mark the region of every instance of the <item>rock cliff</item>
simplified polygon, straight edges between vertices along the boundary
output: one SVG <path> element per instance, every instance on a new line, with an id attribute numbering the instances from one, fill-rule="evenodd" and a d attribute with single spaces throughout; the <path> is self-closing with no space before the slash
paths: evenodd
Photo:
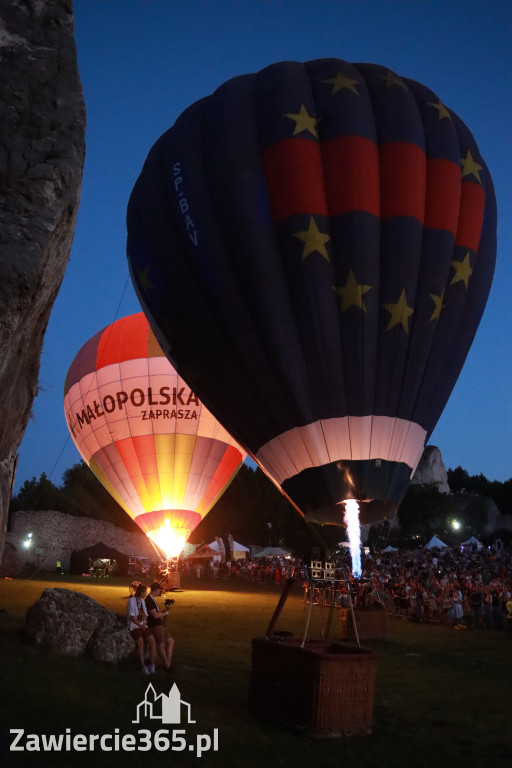
<path id="1" fill-rule="evenodd" d="M 415 473 L 411 481 L 412 484 L 431 486 L 435 487 L 441 493 L 450 494 L 450 489 L 448 483 L 448 475 L 439 448 L 428 445 L 425 448 Z"/>
<path id="2" fill-rule="evenodd" d="M 70 0 L 0 0 L 0 424 L 0 558 L 3 548 L 7 510 L 11 491 L 17 450 L 23 436 L 37 388 L 41 349 L 50 312 L 60 286 L 69 256 L 79 201 L 85 146 L 85 111 L 73 36 L 73 12 Z"/>

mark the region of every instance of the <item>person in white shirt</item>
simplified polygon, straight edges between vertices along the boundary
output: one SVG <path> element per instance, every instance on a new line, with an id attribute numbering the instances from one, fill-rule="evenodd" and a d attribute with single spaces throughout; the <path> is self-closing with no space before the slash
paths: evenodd
<path id="1" fill-rule="evenodd" d="M 147 586 L 141 583 L 137 588 L 135 594 L 129 598 L 127 605 L 128 629 L 134 640 L 136 645 L 136 649 L 141 668 L 141 673 L 146 674 L 151 674 L 155 672 L 155 663 L 156 645 L 154 636 L 147 624 L 148 619 L 145 601 L 147 590 Z M 149 657 L 149 665 L 146 666 L 144 658 L 144 644 L 146 641 L 148 645 Z"/>

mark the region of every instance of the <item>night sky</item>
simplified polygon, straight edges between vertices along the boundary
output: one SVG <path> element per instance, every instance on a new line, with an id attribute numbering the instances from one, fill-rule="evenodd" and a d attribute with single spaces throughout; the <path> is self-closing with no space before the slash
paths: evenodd
<path id="1" fill-rule="evenodd" d="M 62 403 L 65 374 L 77 351 L 95 333 L 119 317 L 141 311 L 127 272 L 125 210 L 132 187 L 151 146 L 189 104 L 208 94 L 230 77 L 256 71 L 276 61 L 338 57 L 349 61 L 378 63 L 430 87 L 470 128 L 493 177 L 498 205 L 498 252 L 496 272 L 487 307 L 464 369 L 429 443 L 440 447 L 446 467 L 462 466 L 470 473 L 504 481 L 512 476 L 512 428 L 510 382 L 512 377 L 511 228 L 511 59 L 512 4 L 498 0 L 408 2 L 264 0 L 167 2 L 163 0 L 75 0 L 75 35 L 87 113 L 86 154 L 81 202 L 70 262 L 48 326 L 40 370 L 40 391 L 21 447 L 15 488 L 44 472 L 59 486 L 63 471 L 81 459 L 66 429 Z"/>

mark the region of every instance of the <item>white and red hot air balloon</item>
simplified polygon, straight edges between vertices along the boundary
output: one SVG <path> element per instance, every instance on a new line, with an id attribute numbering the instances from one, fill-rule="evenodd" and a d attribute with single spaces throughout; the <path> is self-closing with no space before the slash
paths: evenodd
<path id="1" fill-rule="evenodd" d="M 121 318 L 91 338 L 80 350 L 69 368 L 64 389 L 64 405 L 66 418 L 74 443 L 88 466 L 120 505 L 168 558 L 179 555 L 188 537 L 226 489 L 247 455 L 206 408 L 165 357 L 143 313 Z"/>

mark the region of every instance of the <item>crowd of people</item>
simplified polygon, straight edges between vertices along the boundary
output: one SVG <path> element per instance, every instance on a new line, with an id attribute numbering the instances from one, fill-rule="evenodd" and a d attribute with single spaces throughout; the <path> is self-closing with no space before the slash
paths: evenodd
<path id="1" fill-rule="evenodd" d="M 507 628 L 512 632 L 512 550 L 504 547 L 459 547 L 440 549 L 402 550 L 362 554 L 361 573 L 356 579 L 351 571 L 351 558 L 348 550 L 335 559 L 329 574 L 333 583 L 326 588 L 322 581 L 329 582 L 329 578 L 314 579 L 311 564 L 296 558 L 267 558 L 195 563 L 181 561 L 175 566 L 183 576 L 196 578 L 235 579 L 272 584 L 279 584 L 292 576 L 304 585 L 305 599 L 333 601 L 336 605 L 345 606 L 351 601 L 357 609 L 386 610 L 398 617 L 412 621 L 452 625 L 456 628 L 479 627 L 496 630 Z M 164 625 L 168 612 L 167 606 L 159 609 L 156 599 L 170 587 L 166 582 L 170 572 L 159 569 L 150 589 L 134 581 L 133 595 L 128 600 L 128 627 L 135 641 L 141 671 L 145 674 L 154 674 L 158 658 L 165 669 L 171 669 L 173 639 Z M 145 654 L 149 654 L 149 664 L 145 660 Z"/>
<path id="2" fill-rule="evenodd" d="M 512 551 L 503 549 L 473 548 L 454 547 L 440 550 L 405 550 L 386 553 L 376 553 L 363 556 L 361 577 L 356 579 L 350 575 L 350 562 L 345 558 L 335 563 L 335 575 L 340 585 L 326 597 L 318 586 L 310 595 L 313 600 L 334 600 L 336 604 L 348 606 L 348 592 L 350 588 L 352 604 L 358 608 L 372 610 L 385 609 L 399 617 L 425 623 L 432 622 L 451 625 L 463 630 L 470 626 L 493 629 L 512 628 Z M 306 583 L 306 592 L 309 600 L 310 585 L 315 581 Z"/>
<path id="3" fill-rule="evenodd" d="M 180 572 L 185 576 L 193 576 L 197 578 L 203 578 L 208 577 L 218 579 L 234 578 L 249 581 L 267 582 L 278 584 L 292 574 L 294 567 L 298 561 L 290 559 L 274 558 L 260 558 L 256 559 L 231 560 L 227 562 L 213 561 L 204 561 L 200 563 L 183 561 L 180 565 Z"/>
<path id="4" fill-rule="evenodd" d="M 512 626 L 512 550 L 502 547 L 459 547 L 454 548 L 406 550 L 362 554 L 362 578 L 354 579 L 351 573 L 351 558 L 348 550 L 335 560 L 333 573 L 336 580 L 349 584 L 354 605 L 363 608 L 385 608 L 396 615 L 418 622 L 436 622 L 458 626 L 478 626 L 494 629 Z M 308 564 L 296 559 L 262 558 L 253 560 L 236 560 L 225 563 L 211 562 L 190 566 L 186 562 L 180 567 L 183 574 L 197 577 L 230 578 L 278 584 L 293 574 L 304 581 L 306 596 L 309 592 L 311 572 Z M 346 602 L 347 587 L 341 584 L 336 595 L 336 601 L 341 604 Z"/>
<path id="5" fill-rule="evenodd" d="M 376 593 L 382 597 L 386 605 L 397 615 L 423 622 L 433 621 L 458 626 L 478 626 L 494 629 L 504 628 L 509 620 L 512 629 L 512 551 L 502 548 L 453 547 L 444 549 L 405 551 L 367 556 L 363 562 L 363 571 Z"/>

